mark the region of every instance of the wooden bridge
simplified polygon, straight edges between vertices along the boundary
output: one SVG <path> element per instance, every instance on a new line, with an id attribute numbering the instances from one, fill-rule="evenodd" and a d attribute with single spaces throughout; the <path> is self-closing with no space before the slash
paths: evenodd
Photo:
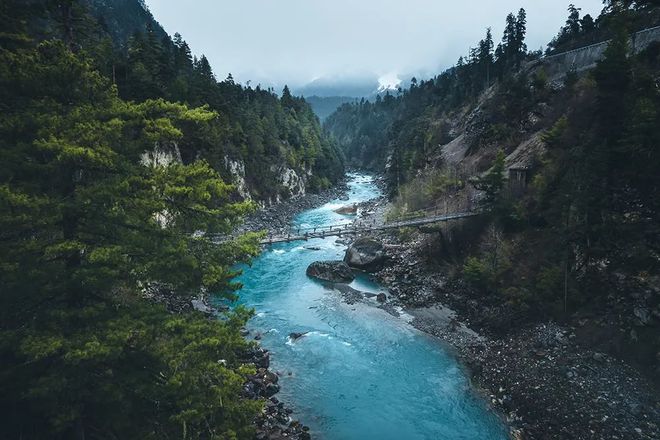
<path id="1" fill-rule="evenodd" d="M 351 236 L 375 231 L 379 231 L 409 227 L 418 227 L 430 224 L 455 220 L 478 216 L 480 212 L 471 211 L 445 214 L 440 213 L 435 207 L 430 210 L 419 211 L 400 218 L 395 221 L 382 224 L 378 224 L 374 221 L 367 222 L 358 220 L 354 222 L 350 222 L 311 228 L 294 228 L 285 235 L 274 235 L 270 234 L 261 241 L 263 245 L 297 241 L 304 241 L 316 238 L 323 238 L 333 236 Z"/>

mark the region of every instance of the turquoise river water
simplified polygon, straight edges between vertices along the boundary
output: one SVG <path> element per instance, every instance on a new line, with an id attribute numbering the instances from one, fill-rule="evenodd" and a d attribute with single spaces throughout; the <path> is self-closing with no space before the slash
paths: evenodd
<path id="1" fill-rule="evenodd" d="M 281 373 L 279 397 L 295 410 L 294 417 L 310 427 L 313 438 L 325 440 L 415 440 L 420 439 L 457 440 L 498 440 L 507 438 L 502 423 L 473 391 L 457 360 L 437 341 L 413 328 L 404 318 L 397 318 L 376 307 L 375 300 L 366 300 L 364 304 L 348 305 L 342 301 L 339 293 L 325 288 L 304 275 L 307 267 L 312 261 L 342 259 L 346 248 L 330 238 L 269 246 L 239 278 L 245 286 L 240 293 L 241 303 L 256 310 L 256 317 L 249 322 L 250 334 L 263 333 L 262 345 L 271 352 L 271 369 Z M 346 222 L 349 218 L 333 212 L 337 207 L 374 198 L 380 193 L 370 176 L 350 174 L 350 200 L 333 202 L 297 215 L 293 226 L 317 226 Z M 364 278 L 359 278 L 351 285 L 357 290 L 376 292 L 383 290 Z M 288 336 L 291 332 L 310 332 L 304 337 L 292 342 Z"/>

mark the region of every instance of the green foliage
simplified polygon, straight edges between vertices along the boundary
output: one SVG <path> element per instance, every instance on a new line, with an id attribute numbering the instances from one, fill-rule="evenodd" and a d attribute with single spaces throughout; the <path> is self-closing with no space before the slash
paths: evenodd
<path id="1" fill-rule="evenodd" d="M 491 214 L 497 223 L 510 229 L 516 222 L 518 217 L 510 195 L 506 189 L 507 179 L 505 175 L 506 170 L 505 165 L 505 155 L 503 151 L 499 150 L 493 163 L 493 165 L 487 173 L 473 181 L 475 188 L 483 192 L 484 196 L 481 202 L 482 208 Z"/>
<path id="2" fill-rule="evenodd" d="M 485 263 L 477 257 L 472 256 L 467 259 L 463 269 L 463 277 L 469 282 L 480 288 L 486 289 L 494 284 L 493 274 L 489 270 Z"/>
<path id="3" fill-rule="evenodd" d="M 548 226 L 548 234 L 555 234 L 561 251 L 554 257 L 558 267 L 569 264 L 569 281 L 576 276 L 573 271 L 580 267 L 582 280 L 600 280 L 611 271 L 637 270 L 641 267 L 654 273 L 660 268 L 647 257 L 659 244 L 648 232 L 657 229 L 659 207 L 654 193 L 660 188 L 657 171 L 660 166 L 660 157 L 655 146 L 660 135 L 658 113 L 660 106 L 660 96 L 649 79 L 658 57 L 652 51 L 633 58 L 627 55 L 627 36 L 625 32 L 618 32 L 591 77 L 575 84 L 574 89 L 579 91 L 579 100 L 571 105 L 572 111 L 560 119 L 543 137 L 548 151 L 533 186 L 536 193 L 535 210 L 530 214 L 538 218 L 537 223 Z M 536 287 L 541 295 L 545 296 L 557 291 L 557 274 L 548 270 L 540 270 Z M 569 297 L 574 296 L 572 283 L 569 283 Z M 592 294 L 603 289 L 587 289 Z"/>
<path id="4" fill-rule="evenodd" d="M 545 90 L 548 84 L 548 77 L 545 69 L 541 68 L 534 75 L 532 82 L 533 87 L 539 91 Z"/>
<path id="5" fill-rule="evenodd" d="M 426 173 L 419 176 L 409 183 L 402 185 L 397 196 L 396 196 L 388 213 L 388 220 L 394 220 L 404 218 L 407 216 L 413 216 L 418 211 L 435 207 L 441 197 L 447 194 L 451 191 L 456 191 L 464 186 L 463 181 L 446 170 L 439 170 L 433 169 Z"/>
<path id="6" fill-rule="evenodd" d="M 498 227 L 494 226 L 490 226 L 482 238 L 478 254 L 468 257 L 463 268 L 463 276 L 476 287 L 484 291 L 491 292 L 499 292 L 505 275 L 512 269 L 511 253 L 511 245 Z"/>
<path id="7" fill-rule="evenodd" d="M 192 108 L 205 106 L 217 115 L 201 130 L 192 123 L 181 126 L 186 135 L 179 144 L 183 161 L 188 164 L 199 158 L 205 159 L 227 179 L 231 178 L 226 159 L 244 162 L 248 187 L 257 198 L 265 201 L 290 195 L 277 184 L 282 166 L 289 166 L 301 176 L 315 176 L 310 189 L 323 189 L 322 182 L 336 183 L 343 175 L 343 160 L 335 145 L 323 132 L 318 119 L 303 98 L 293 97 L 289 91 L 281 100 L 271 89 L 247 87 L 235 83 L 231 75 L 219 83 L 206 56 L 193 57 L 189 46 L 178 33 L 171 40 L 152 16 L 133 0 L 111 7 L 103 2 L 88 2 L 73 0 L 67 3 L 74 9 L 74 19 L 59 23 L 60 12 L 58 2 L 39 2 L 38 12 L 27 13 L 25 26 L 36 41 L 55 37 L 67 42 L 67 47 L 87 52 L 91 65 L 117 86 L 121 98 L 127 101 L 142 102 L 161 99 L 182 103 Z M 12 28 L 20 28 L 16 20 L 8 20 Z"/>
<path id="8" fill-rule="evenodd" d="M 82 435 L 132 439 L 182 437 L 184 430 L 191 439 L 251 438 L 251 417 L 260 410 L 261 402 L 239 399 L 248 369 L 240 362 L 249 346 L 238 330 L 247 317 L 243 314 L 233 315 L 224 323 L 195 316 L 175 316 L 158 307 L 138 301 L 124 304 L 92 303 L 81 308 L 44 308 L 35 313 L 29 323 L 13 331 L 4 330 L 0 338 L 0 352 L 7 362 L 0 373 L 0 382 L 4 390 L 0 405 L 7 418 L 0 430 L 4 438 L 78 438 Z"/>
<path id="9" fill-rule="evenodd" d="M 179 34 L 173 41 L 166 39 L 161 42 L 154 38 L 153 33 L 134 35 L 129 41 L 127 58 L 119 58 L 115 69 L 121 73 L 117 76 L 120 95 L 126 99 L 139 101 L 161 97 L 184 102 L 194 106 L 207 105 L 219 115 L 204 136 L 181 146 L 183 158 L 206 157 L 215 169 L 225 169 L 225 157 L 243 161 L 248 185 L 259 199 L 265 200 L 290 195 L 277 186 L 281 166 L 287 165 L 303 177 L 312 172 L 310 190 L 324 189 L 325 182 L 336 183 L 343 175 L 343 162 L 335 146 L 322 131 L 318 119 L 303 98 L 294 97 L 286 86 L 281 99 L 271 90 L 241 86 L 235 82 L 230 74 L 225 81 L 218 82 L 206 57 L 192 58 L 189 47 Z"/>
<path id="10" fill-rule="evenodd" d="M 554 266 L 552 267 L 548 267 L 541 269 L 537 275 L 535 286 L 536 293 L 546 300 L 556 301 L 563 296 L 564 273 L 560 267 Z"/>
<path id="11" fill-rule="evenodd" d="M 417 171 L 424 168 L 439 146 L 452 140 L 448 133 L 447 124 L 442 123 L 447 114 L 469 104 L 498 79 L 507 79 L 528 56 L 525 43 L 526 27 L 526 13 L 522 8 L 517 15 L 511 14 L 507 17 L 507 26 L 502 42 L 495 51 L 492 33 L 488 28 L 486 35 L 468 55 L 460 58 L 456 66 L 429 80 L 412 81 L 409 88 L 394 96 L 388 92 L 383 96 L 378 96 L 374 102 L 364 101 L 344 104 L 333 114 L 326 119 L 324 126 L 333 136 L 351 164 L 369 168 L 380 168 L 388 163 L 389 181 L 393 192 L 416 176 Z M 523 96 L 527 86 L 526 81 L 521 80 L 517 95 L 503 97 L 502 101 L 507 103 L 513 99 L 513 104 L 506 108 L 520 111 L 519 96 Z M 492 133 L 492 138 L 497 139 L 515 130 L 503 125 L 502 130 Z M 511 115 L 506 113 L 502 115 L 502 121 L 510 124 Z"/>
<path id="12" fill-rule="evenodd" d="M 184 300 L 204 290 L 234 298 L 234 263 L 248 260 L 258 252 L 258 236 L 251 235 L 217 245 L 196 231 L 228 233 L 252 207 L 250 203 L 232 201 L 232 189 L 204 159 L 166 166 L 140 162 L 144 153 L 176 142 L 185 143 L 210 131 L 219 115 L 205 108 L 194 108 L 157 99 L 134 104 L 119 99 L 116 88 L 94 68 L 94 61 L 82 54 L 74 54 L 60 42 L 48 41 L 33 49 L 0 50 L 0 306 L 0 389 L 0 410 L 7 418 L 0 428 L 1 438 L 173 438 L 222 439 L 251 438 L 251 422 L 261 403 L 242 399 L 241 390 L 248 370 L 241 364 L 249 345 L 238 332 L 249 315 L 240 310 L 217 321 L 189 313 L 175 316 L 141 298 L 141 291 L 146 282 L 154 281 L 168 285 L 165 301 Z"/>

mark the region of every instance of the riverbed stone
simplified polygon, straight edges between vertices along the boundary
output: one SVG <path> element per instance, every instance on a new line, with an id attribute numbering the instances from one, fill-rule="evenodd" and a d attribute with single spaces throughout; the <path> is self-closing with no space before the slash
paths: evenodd
<path id="1" fill-rule="evenodd" d="M 353 242 L 348 248 L 343 261 L 351 267 L 367 271 L 376 271 L 380 269 L 386 257 L 382 243 L 371 238 L 360 238 Z"/>
<path id="2" fill-rule="evenodd" d="M 306 273 L 309 276 L 324 281 L 335 283 L 350 283 L 356 278 L 350 267 L 344 261 L 319 261 L 313 263 L 307 268 Z"/>
<path id="3" fill-rule="evenodd" d="M 289 338 L 293 341 L 295 341 L 303 337 L 309 333 L 307 332 L 292 332 L 291 334 L 290 332 Z"/>
<path id="4" fill-rule="evenodd" d="M 358 209 L 358 205 L 357 204 L 353 204 L 353 205 L 344 206 L 339 208 L 335 210 L 336 213 L 344 215 L 352 215 L 356 214 Z"/>

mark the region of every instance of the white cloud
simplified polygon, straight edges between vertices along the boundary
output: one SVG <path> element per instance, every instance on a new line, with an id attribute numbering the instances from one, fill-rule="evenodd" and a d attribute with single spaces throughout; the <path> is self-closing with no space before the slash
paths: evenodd
<path id="1" fill-rule="evenodd" d="M 437 73 L 452 64 L 484 35 L 486 27 L 492 27 L 496 41 L 500 38 L 506 14 L 525 6 L 528 13 L 528 47 L 533 50 L 543 46 L 555 35 L 566 19 L 568 3 L 572 2 L 596 17 L 602 8 L 602 0 L 567 0 L 565 4 L 556 0 L 476 0 L 459 2 L 452 0 L 199 0 L 185 2 L 180 0 L 146 0 L 152 12 L 170 34 L 179 31 L 197 54 L 206 53 L 219 78 L 223 78 L 230 71 L 241 83 L 251 79 L 255 83 L 300 85 L 319 77 L 335 76 L 358 76 L 368 72 L 377 77 L 393 74 L 406 75 L 411 72 Z"/>

